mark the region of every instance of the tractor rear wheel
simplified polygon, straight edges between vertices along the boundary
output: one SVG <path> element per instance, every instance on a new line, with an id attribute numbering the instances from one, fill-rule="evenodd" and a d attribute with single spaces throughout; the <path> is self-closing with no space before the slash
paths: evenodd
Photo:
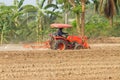
<path id="1" fill-rule="evenodd" d="M 83 49 L 83 46 L 79 44 L 76 44 L 74 48 L 74 49 L 79 50 L 79 49 Z"/>
<path id="2" fill-rule="evenodd" d="M 63 40 L 56 40 L 54 44 L 54 50 L 63 50 L 67 49 L 67 46 L 65 41 Z"/>

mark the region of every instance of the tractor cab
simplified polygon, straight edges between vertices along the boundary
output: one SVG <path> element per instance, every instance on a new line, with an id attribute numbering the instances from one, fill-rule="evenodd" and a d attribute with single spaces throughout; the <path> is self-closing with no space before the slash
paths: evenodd
<path id="1" fill-rule="evenodd" d="M 67 37 L 68 35 L 68 33 L 64 32 L 63 33 L 63 29 L 67 28 L 71 28 L 72 26 L 68 24 L 51 24 L 51 28 L 57 29 L 57 30 L 54 34 L 54 35 L 63 37 Z"/>

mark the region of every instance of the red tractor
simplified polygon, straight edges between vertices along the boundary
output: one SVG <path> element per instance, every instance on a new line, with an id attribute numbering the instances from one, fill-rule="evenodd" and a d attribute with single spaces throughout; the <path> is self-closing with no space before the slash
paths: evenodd
<path id="1" fill-rule="evenodd" d="M 56 34 L 49 35 L 51 36 L 51 38 L 49 42 L 50 48 L 55 50 L 59 50 L 74 49 L 81 49 L 90 48 L 87 42 L 87 37 L 83 36 L 84 37 L 70 35 L 66 34 L 64 35 L 66 36 L 61 36 L 56 33 Z M 51 24 L 51 28 L 63 29 L 66 28 L 70 28 L 73 26 L 66 24 Z"/>

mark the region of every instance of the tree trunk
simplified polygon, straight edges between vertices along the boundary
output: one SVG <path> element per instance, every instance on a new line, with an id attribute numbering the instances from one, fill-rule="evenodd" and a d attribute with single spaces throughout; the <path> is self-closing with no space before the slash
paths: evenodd
<path id="1" fill-rule="evenodd" d="M 4 30 L 5 24 L 3 24 L 3 27 L 1 33 L 1 46 L 3 44 L 4 34 Z"/>
<path id="2" fill-rule="evenodd" d="M 37 42 L 40 42 L 40 37 L 39 33 L 40 33 L 41 21 L 40 15 L 38 13 L 38 16 L 36 17 L 38 17 L 36 30 L 37 34 Z"/>
<path id="3" fill-rule="evenodd" d="M 1 37 L 1 46 L 3 43 L 3 30 L 2 28 Z"/>
<path id="4" fill-rule="evenodd" d="M 80 14 L 76 14 L 76 20 L 77 30 L 76 30 L 80 36 L 81 33 L 81 30 L 80 25 L 81 27 L 80 18 Z"/>
<path id="5" fill-rule="evenodd" d="M 85 22 L 85 0 L 81 0 L 82 8 L 81 21 L 81 36 L 84 36 L 84 32 Z"/>
<path id="6" fill-rule="evenodd" d="M 102 8 L 103 10 L 102 6 L 103 8 L 103 0 L 100 0 L 100 13 L 102 13 Z"/>
<path id="7" fill-rule="evenodd" d="M 68 11 L 66 9 L 64 15 L 65 15 L 65 19 L 64 17 L 65 24 L 68 24 Z"/>
<path id="8" fill-rule="evenodd" d="M 110 17 L 109 22 L 110 20 L 110 26 L 113 27 L 113 17 Z"/>

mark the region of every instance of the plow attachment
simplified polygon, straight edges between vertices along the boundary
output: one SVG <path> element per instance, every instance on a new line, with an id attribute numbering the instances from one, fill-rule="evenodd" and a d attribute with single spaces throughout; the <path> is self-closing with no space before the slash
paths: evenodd
<path id="1" fill-rule="evenodd" d="M 49 49 L 50 48 L 49 41 L 45 41 L 47 42 L 39 42 L 27 44 L 23 44 L 25 45 L 22 47 L 26 48 L 39 49 Z"/>

